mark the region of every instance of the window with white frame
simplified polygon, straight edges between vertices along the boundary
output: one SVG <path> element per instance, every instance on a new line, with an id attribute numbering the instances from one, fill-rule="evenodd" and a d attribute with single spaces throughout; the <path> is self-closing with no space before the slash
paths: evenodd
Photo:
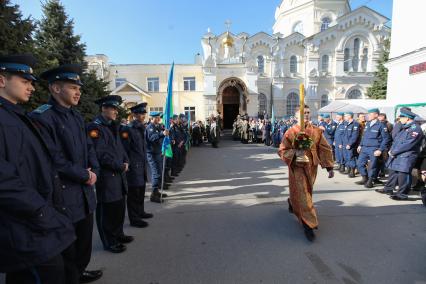
<path id="1" fill-rule="evenodd" d="M 157 77 L 149 77 L 151 78 L 147 78 L 148 91 L 151 92 L 159 92 L 159 78 Z"/>
<path id="2" fill-rule="evenodd" d="M 330 103 L 329 102 L 328 94 L 323 94 L 321 97 L 321 108 L 326 106 Z"/>
<path id="3" fill-rule="evenodd" d="M 117 88 L 127 82 L 126 78 L 116 78 L 115 81 L 115 87 Z"/>
<path id="4" fill-rule="evenodd" d="M 196 81 L 195 77 L 184 77 L 183 82 L 184 80 L 184 91 L 195 91 L 196 89 Z"/>
<path id="5" fill-rule="evenodd" d="M 287 113 L 287 115 L 294 115 L 295 113 L 296 108 L 299 106 L 299 96 L 297 93 L 293 92 L 292 92 L 288 94 L 286 103 L 287 103 L 286 107 Z"/>
<path id="6" fill-rule="evenodd" d="M 259 113 L 264 114 L 267 109 L 267 98 L 265 94 L 260 93 L 258 96 L 259 108 Z"/>
<path id="7" fill-rule="evenodd" d="M 191 122 L 195 122 L 196 121 L 195 110 L 197 108 L 193 107 L 185 107 L 184 109 L 186 118 L 189 119 L 189 117 Z"/>
<path id="8" fill-rule="evenodd" d="M 150 107 L 150 112 L 163 112 L 163 107 Z"/>
<path id="9" fill-rule="evenodd" d="M 362 92 L 358 89 L 354 89 L 350 91 L 347 96 L 348 99 L 362 99 Z"/>
<path id="10" fill-rule="evenodd" d="M 260 56 L 257 57 L 258 71 L 259 74 L 263 74 L 265 70 L 264 65 L 264 57 L 260 55 Z"/>
<path id="11" fill-rule="evenodd" d="M 324 31 L 329 28 L 329 27 L 331 23 L 331 19 L 328 17 L 324 17 L 322 20 L 321 28 L 321 32 Z"/>
<path id="12" fill-rule="evenodd" d="M 327 55 L 323 55 L 322 58 L 321 67 L 321 71 L 326 72 L 330 71 L 329 70 L 329 56 Z"/>
<path id="13" fill-rule="evenodd" d="M 292 28 L 293 33 L 297 33 L 295 32 L 302 34 L 303 34 L 303 24 L 300 20 L 299 22 L 296 22 L 293 26 L 293 30 Z"/>
<path id="14" fill-rule="evenodd" d="M 297 57 L 294 55 L 290 57 L 290 73 L 296 73 L 298 72 L 298 68 L 297 64 L 298 66 Z"/>
<path id="15" fill-rule="evenodd" d="M 344 53 L 344 71 L 347 72 L 350 70 L 350 50 L 349 48 L 345 48 Z"/>
<path id="16" fill-rule="evenodd" d="M 359 68 L 359 64 L 360 46 L 360 40 L 359 38 L 355 38 L 354 41 L 353 57 L 352 60 L 352 67 L 354 72 L 358 72 Z"/>

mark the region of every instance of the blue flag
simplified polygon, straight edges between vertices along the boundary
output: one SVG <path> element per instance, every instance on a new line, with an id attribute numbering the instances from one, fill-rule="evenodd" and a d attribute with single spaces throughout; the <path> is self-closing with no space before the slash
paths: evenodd
<path id="1" fill-rule="evenodd" d="M 174 63 L 173 63 L 170 70 L 168 84 L 167 95 L 166 102 L 165 111 L 163 115 L 163 120 L 165 127 L 165 129 L 170 129 L 170 119 L 172 118 L 173 114 L 173 81 L 174 67 Z M 162 152 L 166 157 L 171 158 L 173 157 L 173 153 L 171 145 L 171 141 L 169 136 L 166 136 L 163 141 L 162 148 Z"/>

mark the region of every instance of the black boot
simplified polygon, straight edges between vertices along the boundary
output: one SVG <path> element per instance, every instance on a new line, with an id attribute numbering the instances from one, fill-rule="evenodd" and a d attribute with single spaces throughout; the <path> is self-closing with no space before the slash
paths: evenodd
<path id="1" fill-rule="evenodd" d="M 365 185 L 368 179 L 367 176 L 362 176 L 362 180 L 355 182 L 355 184 L 361 185 Z"/>
<path id="2" fill-rule="evenodd" d="M 120 236 L 117 239 L 121 244 L 132 243 L 130 242 L 134 241 L 134 237 L 132 236 L 124 235 L 124 234 Z"/>
<path id="3" fill-rule="evenodd" d="M 373 188 L 374 186 L 373 180 L 371 177 L 370 179 L 368 179 L 367 183 L 363 186 L 366 188 Z"/>
<path id="4" fill-rule="evenodd" d="M 307 224 L 303 223 L 305 237 L 306 237 L 308 241 L 312 242 L 314 241 L 316 237 L 314 232 L 312 228 L 310 228 Z"/>
<path id="5" fill-rule="evenodd" d="M 288 207 L 289 213 L 294 213 L 293 208 L 290 202 L 290 199 L 289 198 L 287 199 L 288 203 Z"/>
<path id="6" fill-rule="evenodd" d="M 151 213 L 143 212 L 144 213 L 140 215 L 140 218 L 145 219 L 149 219 L 154 217 L 155 216 Z"/>
<path id="7" fill-rule="evenodd" d="M 137 219 L 135 220 L 131 220 L 130 222 L 130 226 L 138 228 L 143 228 L 148 227 L 149 224 L 143 220 L 141 219 Z"/>
<path id="8" fill-rule="evenodd" d="M 351 169 L 352 168 L 346 167 L 344 174 L 348 174 L 347 175 L 350 173 Z"/>
<path id="9" fill-rule="evenodd" d="M 345 165 L 341 165 L 339 171 L 340 173 L 344 174 L 346 169 L 345 170 Z"/>
<path id="10" fill-rule="evenodd" d="M 150 197 L 150 201 L 156 203 L 163 203 L 164 201 L 164 197 L 165 199 L 168 195 L 164 193 L 163 192 L 162 196 L 158 189 L 157 189 L 153 191 Z"/>
<path id="11" fill-rule="evenodd" d="M 164 199 L 161 199 L 160 196 L 159 196 L 152 194 L 151 193 L 150 200 L 151 202 L 158 203 L 163 203 L 164 201 Z"/>
<path id="12" fill-rule="evenodd" d="M 349 173 L 348 174 L 349 178 L 355 178 L 355 168 L 349 168 Z"/>
<path id="13" fill-rule="evenodd" d="M 93 282 L 101 278 L 103 274 L 104 273 L 100 270 L 94 270 L 92 271 L 84 270 L 80 276 L 80 283 L 88 283 Z"/>

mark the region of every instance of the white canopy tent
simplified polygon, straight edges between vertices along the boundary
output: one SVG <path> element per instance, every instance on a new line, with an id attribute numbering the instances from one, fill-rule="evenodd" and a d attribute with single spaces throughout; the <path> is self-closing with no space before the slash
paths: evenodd
<path id="1" fill-rule="evenodd" d="M 340 112 L 348 112 L 350 111 L 356 114 L 362 113 L 366 113 L 367 109 L 363 107 L 356 105 L 350 104 L 346 102 L 340 101 L 333 101 L 328 105 L 318 110 L 318 113 L 329 113 L 333 114 Z"/>

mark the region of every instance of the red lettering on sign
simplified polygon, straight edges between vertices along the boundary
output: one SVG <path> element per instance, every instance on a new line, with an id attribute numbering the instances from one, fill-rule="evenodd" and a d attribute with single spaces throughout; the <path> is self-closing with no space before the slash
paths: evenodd
<path id="1" fill-rule="evenodd" d="M 426 62 L 422 63 L 416 65 L 410 66 L 409 70 L 409 74 L 412 75 L 424 72 L 426 71 Z"/>

